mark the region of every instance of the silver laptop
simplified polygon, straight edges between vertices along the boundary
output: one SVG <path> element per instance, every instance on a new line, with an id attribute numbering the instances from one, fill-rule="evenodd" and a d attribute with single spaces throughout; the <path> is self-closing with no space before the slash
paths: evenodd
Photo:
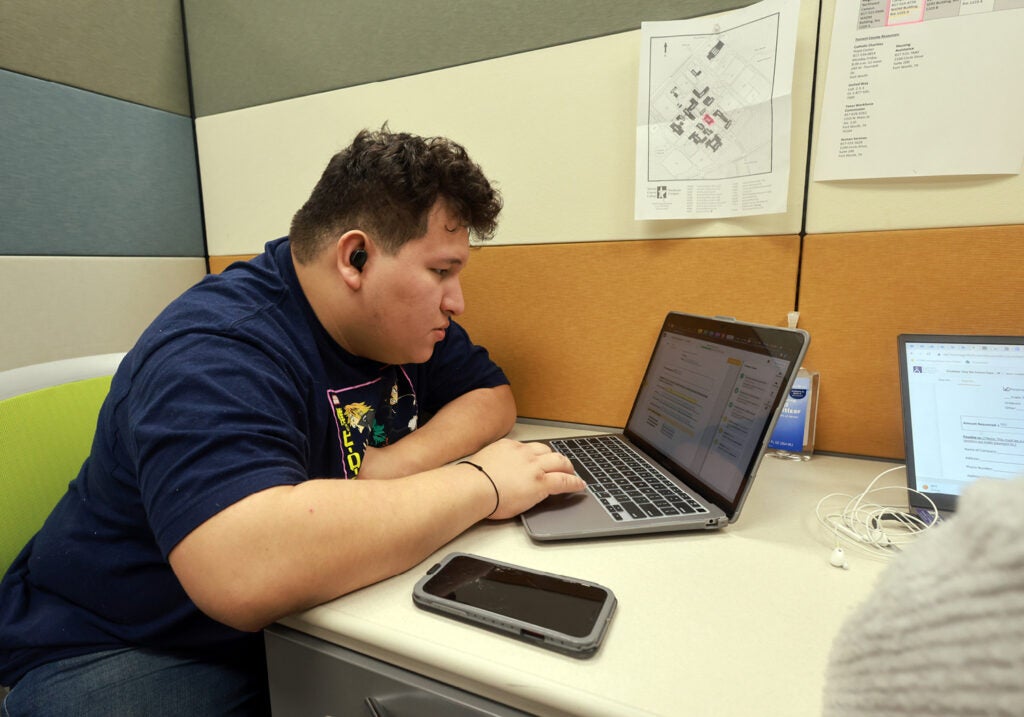
<path id="1" fill-rule="evenodd" d="M 898 354 L 909 505 L 912 511 L 928 523 L 933 520 L 932 502 L 941 517 L 955 511 L 958 497 L 969 484 L 981 478 L 1008 479 L 1024 475 L 1024 336 L 1002 336 L 901 334 L 898 338 Z"/>
<path id="2" fill-rule="evenodd" d="M 545 442 L 568 456 L 589 487 L 580 493 L 552 496 L 521 516 L 527 533 L 535 540 L 544 541 L 674 531 L 718 529 L 737 519 L 810 338 L 805 331 L 671 312 L 664 322 L 623 432 L 578 438 L 554 439 Z"/>

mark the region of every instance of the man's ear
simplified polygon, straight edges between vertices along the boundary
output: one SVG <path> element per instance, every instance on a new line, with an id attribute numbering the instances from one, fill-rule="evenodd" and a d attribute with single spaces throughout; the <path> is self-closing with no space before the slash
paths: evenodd
<path id="1" fill-rule="evenodd" d="M 350 230 L 338 238 L 335 249 L 336 253 L 335 258 L 336 269 L 341 277 L 351 288 L 356 289 L 361 285 L 363 272 L 372 252 L 371 242 L 364 232 L 357 230 Z"/>

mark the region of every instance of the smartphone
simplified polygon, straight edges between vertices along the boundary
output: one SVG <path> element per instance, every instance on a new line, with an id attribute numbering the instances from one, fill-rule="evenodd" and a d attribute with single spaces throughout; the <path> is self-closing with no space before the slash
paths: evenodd
<path id="1" fill-rule="evenodd" d="M 465 553 L 452 553 L 429 569 L 414 587 L 413 600 L 417 606 L 496 631 L 575 657 L 588 657 L 594 654 L 601 642 L 616 606 L 616 598 L 611 590 L 596 583 L 544 572 Z"/>

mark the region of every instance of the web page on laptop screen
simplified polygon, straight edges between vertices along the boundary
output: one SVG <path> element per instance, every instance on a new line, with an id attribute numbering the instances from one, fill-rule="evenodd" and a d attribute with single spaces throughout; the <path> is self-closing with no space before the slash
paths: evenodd
<path id="1" fill-rule="evenodd" d="M 1024 348 L 1019 345 L 908 343 L 906 347 L 908 395 L 910 403 L 913 457 L 918 490 L 958 496 L 967 485 L 982 477 L 1006 479 L 1024 475 Z"/>
<path id="2" fill-rule="evenodd" d="M 789 362 L 747 349 L 719 344 L 701 338 L 665 332 L 653 357 L 630 420 L 629 429 L 729 500 L 733 500 L 740 488 L 751 458 L 760 445 L 764 427 L 770 418 L 772 405 L 786 374 Z"/>

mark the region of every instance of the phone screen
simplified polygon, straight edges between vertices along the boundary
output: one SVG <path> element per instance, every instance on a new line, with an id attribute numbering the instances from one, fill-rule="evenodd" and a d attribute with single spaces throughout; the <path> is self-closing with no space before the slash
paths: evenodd
<path id="1" fill-rule="evenodd" d="M 584 637 L 591 634 L 608 597 L 607 591 L 602 588 L 551 575 L 539 574 L 523 569 L 495 564 L 465 555 L 460 555 L 453 558 L 424 584 L 423 590 L 430 595 L 464 605 L 491 612 L 576 637 Z"/>

